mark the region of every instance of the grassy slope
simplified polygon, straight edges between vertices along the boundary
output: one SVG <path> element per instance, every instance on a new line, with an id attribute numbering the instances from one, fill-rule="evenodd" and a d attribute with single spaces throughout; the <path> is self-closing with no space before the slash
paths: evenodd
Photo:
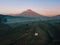
<path id="1" fill-rule="evenodd" d="M 23 41 L 26 43 L 26 45 L 29 45 L 29 44 L 33 45 L 34 44 L 35 45 L 36 44 L 37 45 L 37 43 L 40 44 L 42 43 L 43 44 L 44 43 L 45 44 L 45 43 L 47 44 L 48 42 L 45 39 L 48 38 L 48 41 L 50 41 L 51 42 L 51 41 L 56 39 L 57 40 L 57 37 L 59 40 L 60 38 L 58 38 L 59 36 L 58 34 L 60 34 L 59 32 L 60 30 L 59 26 L 60 26 L 60 23 L 47 23 L 47 22 L 44 23 L 44 22 L 24 22 L 24 23 L 15 23 L 15 24 L 0 24 L 0 45 L 8 45 L 8 44 L 11 44 L 12 45 L 12 44 L 17 44 L 16 42 L 18 42 L 18 44 Z M 38 32 L 41 33 L 38 37 L 35 37 L 33 34 L 34 34 L 34 32 Z M 27 44 L 27 41 L 29 44 Z M 26 40 L 23 39 L 26 39 Z M 37 43 L 34 42 L 37 42 Z M 56 37 L 56 36 L 58 36 Z M 45 37 L 47 37 L 45 38 Z M 17 41 L 17 40 L 19 40 Z M 44 38 L 43 37 L 44 37 Z M 25 41 L 26 41 L 26 42 Z M 42 42 L 41 41 L 42 41 Z M 14 42 L 15 42 L 15 43 Z M 41 42 L 41 43 L 40 42 Z M 21 44 L 22 44 L 22 43 Z M 35 44 L 34 43 L 35 43 Z"/>

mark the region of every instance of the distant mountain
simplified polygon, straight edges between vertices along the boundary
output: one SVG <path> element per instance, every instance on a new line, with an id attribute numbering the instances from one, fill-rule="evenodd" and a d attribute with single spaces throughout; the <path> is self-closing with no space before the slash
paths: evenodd
<path id="1" fill-rule="evenodd" d="M 60 15 L 58 15 L 56 16 L 51 17 L 55 19 L 60 19 Z"/>
<path id="2" fill-rule="evenodd" d="M 22 13 L 16 15 L 20 16 L 31 17 L 38 17 L 43 16 L 39 14 L 34 11 L 33 11 L 30 9 L 27 10 L 22 12 Z"/>
<path id="3" fill-rule="evenodd" d="M 45 20 L 50 22 L 51 20 L 51 22 L 54 21 L 60 21 L 60 15 L 50 17 L 41 15 L 37 13 L 36 12 L 31 10 L 32 9 L 29 9 L 19 14 L 16 14 L 16 16 L 6 15 L 0 14 L 0 21 L 1 19 L 4 20 L 2 19 L 3 17 L 7 19 L 7 22 L 18 22 L 21 21 L 19 22 L 24 21 L 34 21 L 41 20 L 45 21 Z"/>
<path id="4" fill-rule="evenodd" d="M 49 19 L 54 19 L 52 20 L 60 19 L 60 15 L 56 15 L 56 16 L 49 17 Z"/>
<path id="5" fill-rule="evenodd" d="M 47 21 L 50 22 L 60 22 L 60 15 L 55 15 L 57 16 L 54 16 L 47 18 Z"/>

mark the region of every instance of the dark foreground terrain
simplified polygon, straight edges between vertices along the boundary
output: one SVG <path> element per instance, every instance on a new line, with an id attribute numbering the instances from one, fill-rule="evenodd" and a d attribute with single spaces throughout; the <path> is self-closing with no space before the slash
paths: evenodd
<path id="1" fill-rule="evenodd" d="M 60 23 L 58 22 L 51 23 L 47 22 L 44 22 L 38 21 L 36 22 L 25 22 L 17 23 L 5 24 L 1 23 L 0 26 L 0 45 L 60 45 Z M 35 36 L 35 33 L 38 33 L 38 36 Z"/>

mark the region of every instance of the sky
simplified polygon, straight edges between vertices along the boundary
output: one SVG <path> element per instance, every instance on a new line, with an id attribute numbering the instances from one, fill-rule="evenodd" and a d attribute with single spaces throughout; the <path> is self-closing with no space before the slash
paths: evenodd
<path id="1" fill-rule="evenodd" d="M 13 14 L 20 13 L 28 9 L 30 9 L 42 15 L 46 16 L 50 16 L 59 15 L 60 13 L 60 0 L 0 0 L 0 14 Z"/>

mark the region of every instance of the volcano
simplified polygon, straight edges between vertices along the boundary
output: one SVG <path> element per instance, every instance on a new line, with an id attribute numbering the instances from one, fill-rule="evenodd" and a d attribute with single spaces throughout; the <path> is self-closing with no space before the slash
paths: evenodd
<path id="1" fill-rule="evenodd" d="M 30 9 L 27 10 L 22 12 L 23 13 L 17 14 L 20 16 L 31 17 L 38 17 L 43 16 L 39 14 L 34 11 L 33 11 Z"/>

